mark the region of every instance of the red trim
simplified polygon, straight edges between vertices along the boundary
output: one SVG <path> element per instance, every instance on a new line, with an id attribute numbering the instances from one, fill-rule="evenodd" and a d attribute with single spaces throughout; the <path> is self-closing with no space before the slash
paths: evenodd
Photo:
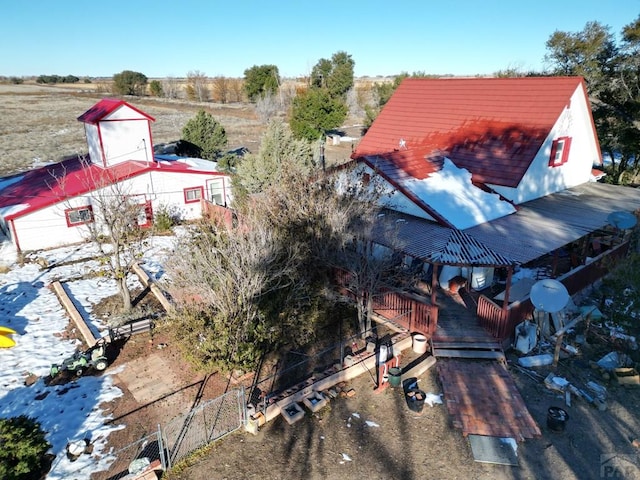
<path id="1" fill-rule="evenodd" d="M 184 188 L 183 191 L 184 196 L 184 200 L 186 204 L 199 202 L 200 200 L 204 198 L 204 188 L 201 186 L 197 186 L 199 187 L 194 187 Z M 199 191 L 200 193 L 200 197 L 193 199 L 188 199 L 187 194 L 190 191 Z"/>
<path id="2" fill-rule="evenodd" d="M 152 204 L 151 200 L 149 200 L 139 206 L 144 209 L 144 211 L 146 219 L 146 223 L 142 224 L 138 223 L 139 228 L 146 228 L 150 227 L 153 223 L 153 213 Z"/>
<path id="3" fill-rule="evenodd" d="M 158 169 L 151 163 L 141 162 L 129 160 L 105 169 L 91 162 L 87 162 L 81 157 L 76 157 L 68 160 L 30 171 L 24 174 L 23 179 L 3 189 L 0 199 L 0 207 L 14 206 L 20 204 L 22 198 L 29 198 L 28 206 L 15 213 L 6 215 L 4 220 L 18 218 L 51 205 L 57 204 L 70 197 L 75 197 L 94 190 L 108 184 L 112 184 L 151 172 L 155 171 L 185 174 L 207 175 L 211 178 L 224 178 L 226 174 L 219 172 L 197 170 L 182 162 L 162 162 L 162 168 Z M 63 182 L 51 184 L 52 178 L 64 178 Z"/>
<path id="4" fill-rule="evenodd" d="M 226 186 L 225 177 L 223 176 L 219 178 L 214 178 L 206 180 L 207 191 L 207 195 L 206 199 L 210 201 L 211 201 L 209 197 L 211 191 L 210 187 L 212 182 L 217 181 L 221 179 L 222 181 L 222 190 L 223 204 L 219 206 L 227 207 Z"/>
<path id="5" fill-rule="evenodd" d="M 571 143 L 571 137 L 564 136 L 566 137 L 560 137 L 553 141 L 550 154 L 549 161 L 548 163 L 549 167 L 557 167 L 567 163 L 569 155 Z M 562 147 L 561 154 L 561 158 L 556 159 L 558 152 L 559 145 Z"/>
<path id="6" fill-rule="evenodd" d="M 120 108 L 120 107 L 125 106 L 138 113 L 151 121 L 155 121 L 154 118 L 126 102 L 122 100 L 111 98 L 104 98 L 93 106 L 79 117 L 78 120 L 85 123 L 96 124 L 104 118 Z"/>
<path id="7" fill-rule="evenodd" d="M 105 149 L 104 148 L 104 144 L 102 136 L 101 129 L 99 124 L 96 124 L 96 129 L 98 134 L 99 144 L 99 149 L 101 157 L 101 162 L 103 167 L 106 168 L 107 166 Z"/>
<path id="8" fill-rule="evenodd" d="M 94 219 L 92 205 L 81 206 L 81 207 L 65 209 L 65 217 L 67 225 L 69 228 L 78 226 L 93 222 Z M 91 216 L 90 220 L 75 222 L 72 223 L 70 219 L 69 214 L 76 211 L 81 211 L 83 210 L 88 210 Z"/>
<path id="9" fill-rule="evenodd" d="M 10 220 L 9 222 L 12 233 L 13 234 L 14 242 L 16 246 L 17 252 L 21 252 L 21 250 L 18 237 L 16 228 L 15 227 L 14 220 Z"/>

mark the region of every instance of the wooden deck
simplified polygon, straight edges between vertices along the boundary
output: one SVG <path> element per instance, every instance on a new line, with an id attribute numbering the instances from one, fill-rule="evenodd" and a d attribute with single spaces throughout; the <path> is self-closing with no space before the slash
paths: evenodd
<path id="1" fill-rule="evenodd" d="M 438 301 L 439 309 L 438 324 L 435 332 L 431 339 L 432 354 L 436 357 L 482 359 L 491 359 L 504 362 L 505 358 L 501 343 L 479 324 L 476 312 L 476 305 L 473 292 L 467 292 L 463 290 L 460 294 L 452 294 L 442 291 L 438 292 Z"/>
<path id="2" fill-rule="evenodd" d="M 437 329 L 431 340 L 433 356 L 438 358 L 437 371 L 443 390 L 446 407 L 455 427 L 461 429 L 464 437 L 470 434 L 514 438 L 518 441 L 539 437 L 541 433 L 538 426 L 531 416 L 507 368 L 502 343 L 481 326 L 476 315 L 476 303 L 477 293 L 463 290 L 461 295 L 451 295 L 442 291 L 438 292 L 439 315 Z"/>

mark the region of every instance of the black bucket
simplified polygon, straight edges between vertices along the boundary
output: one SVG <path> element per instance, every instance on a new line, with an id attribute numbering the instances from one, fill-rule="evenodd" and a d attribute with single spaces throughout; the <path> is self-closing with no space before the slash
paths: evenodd
<path id="1" fill-rule="evenodd" d="M 558 432 L 562 432 L 565 430 L 566 422 L 568 421 L 569 417 L 568 413 L 564 410 L 558 407 L 550 407 L 548 410 L 547 421 L 547 425 L 550 430 Z"/>

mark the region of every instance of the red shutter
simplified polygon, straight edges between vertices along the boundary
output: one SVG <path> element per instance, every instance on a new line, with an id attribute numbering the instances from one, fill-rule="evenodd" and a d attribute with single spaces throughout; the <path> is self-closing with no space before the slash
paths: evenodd
<path id="1" fill-rule="evenodd" d="M 564 141 L 565 141 L 563 150 L 562 155 L 561 164 L 565 164 L 568 160 L 570 150 L 571 142 L 571 137 L 563 137 Z"/>

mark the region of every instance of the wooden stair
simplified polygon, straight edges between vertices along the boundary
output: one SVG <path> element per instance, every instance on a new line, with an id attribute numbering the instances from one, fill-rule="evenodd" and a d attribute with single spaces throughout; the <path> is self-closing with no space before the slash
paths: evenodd
<path id="1" fill-rule="evenodd" d="M 475 359 L 496 360 L 502 363 L 506 364 L 506 359 L 501 344 L 497 342 L 477 341 L 452 341 L 440 340 L 432 338 L 431 341 L 432 355 L 437 358 L 454 358 Z"/>

